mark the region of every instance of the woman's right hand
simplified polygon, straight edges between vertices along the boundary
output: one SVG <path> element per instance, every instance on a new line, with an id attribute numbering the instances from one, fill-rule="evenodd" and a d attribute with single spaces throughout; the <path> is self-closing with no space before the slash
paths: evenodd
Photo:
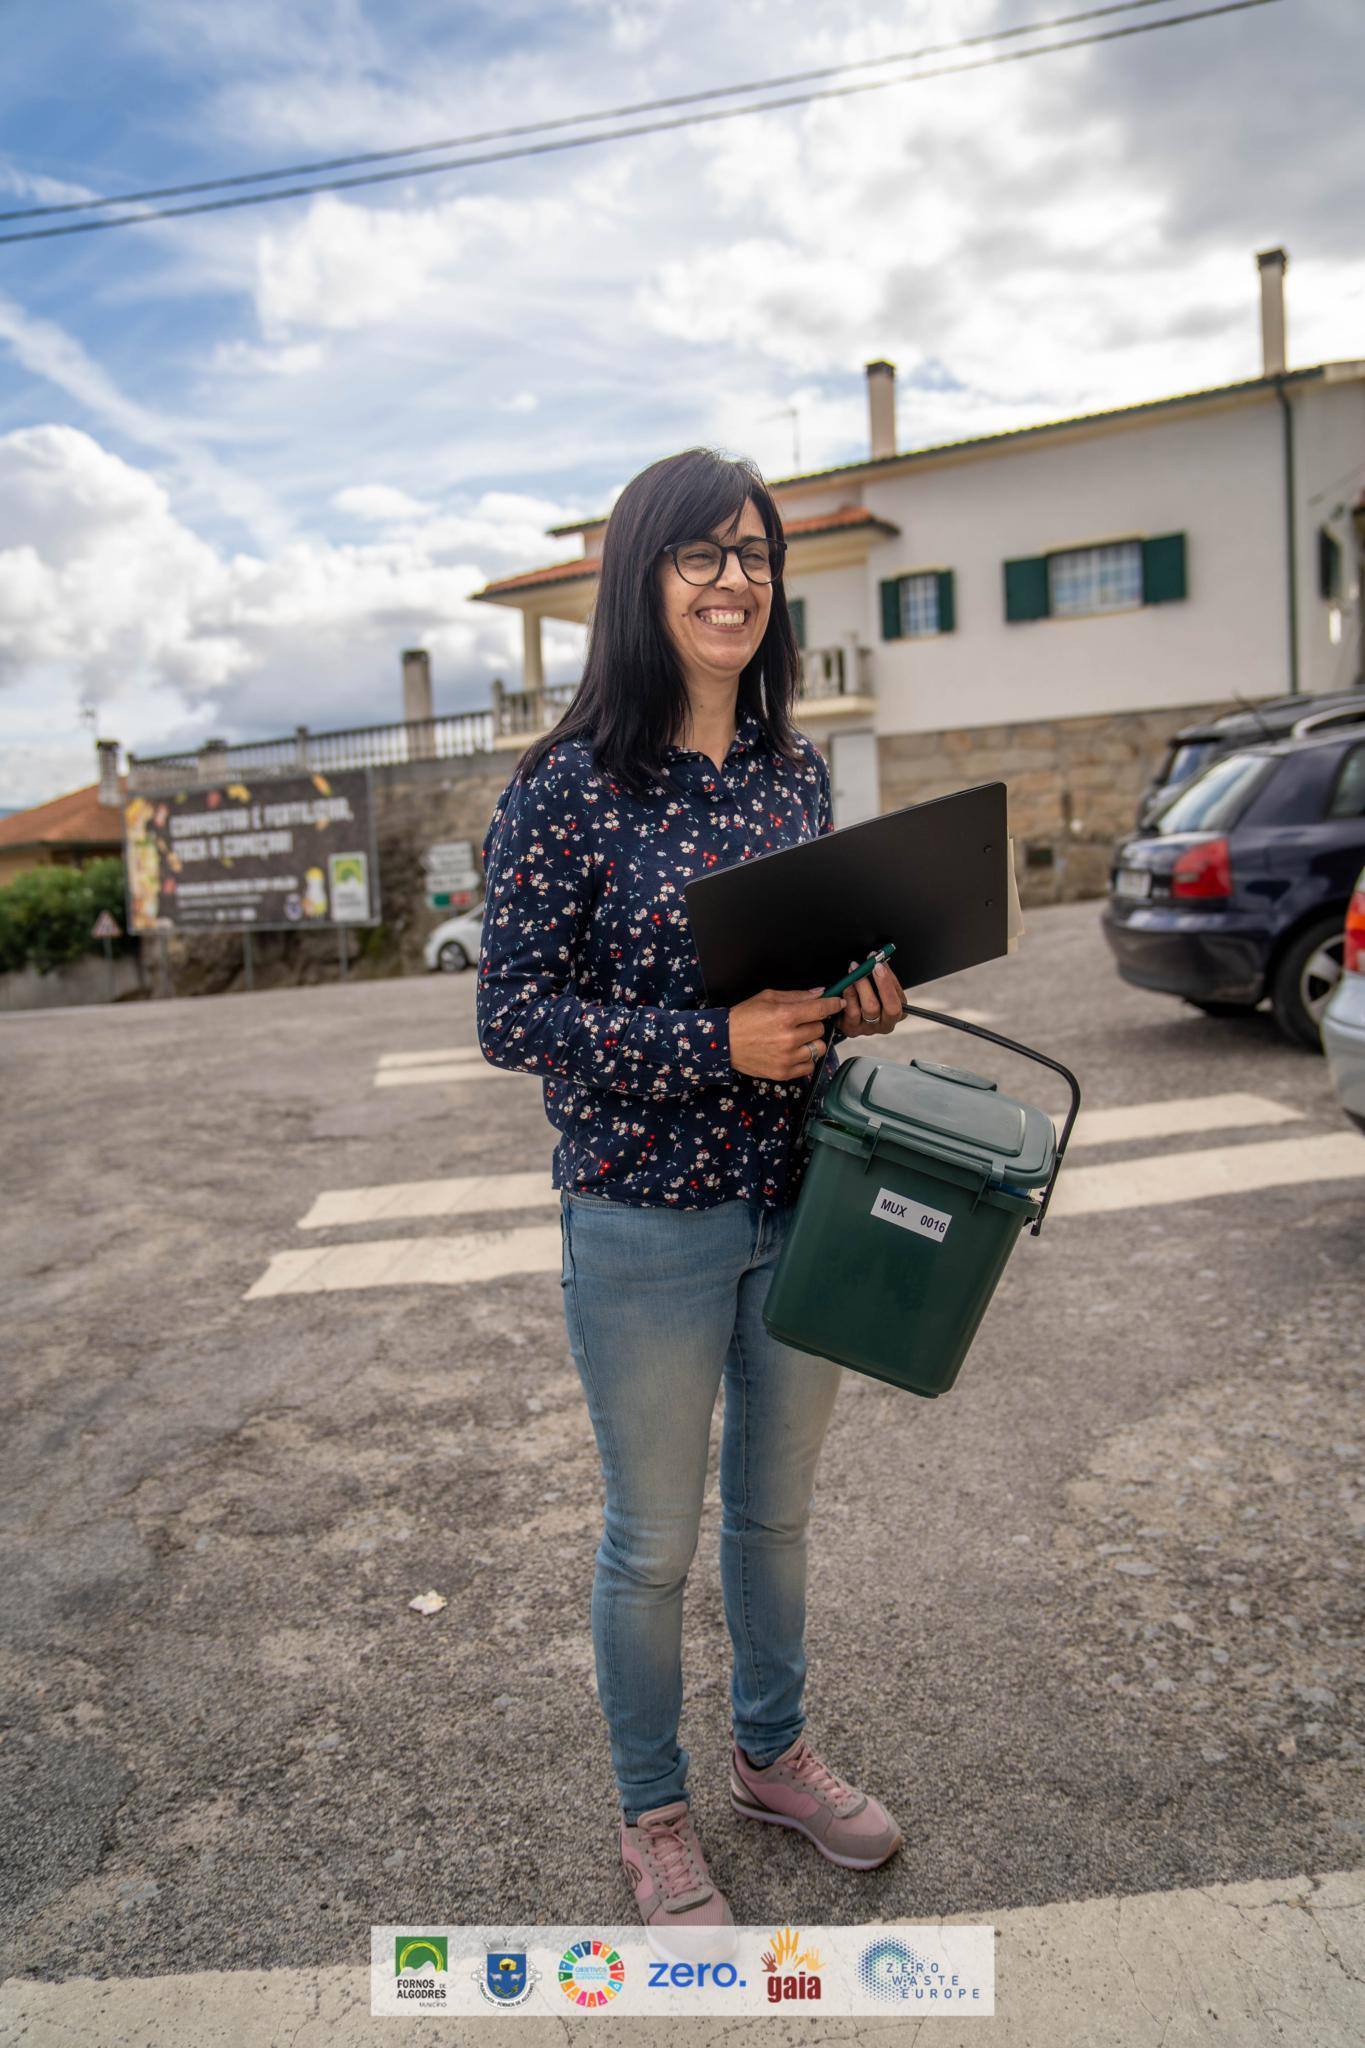
<path id="1" fill-rule="evenodd" d="M 824 997 L 819 990 L 789 991 L 766 989 L 729 1010 L 730 1064 L 736 1071 L 756 1077 L 781 1081 L 811 1078 L 824 1052 L 824 1026 L 829 1018 L 844 1011 L 844 997 Z M 818 1043 L 820 1049 L 813 1059 L 810 1047 Z"/>

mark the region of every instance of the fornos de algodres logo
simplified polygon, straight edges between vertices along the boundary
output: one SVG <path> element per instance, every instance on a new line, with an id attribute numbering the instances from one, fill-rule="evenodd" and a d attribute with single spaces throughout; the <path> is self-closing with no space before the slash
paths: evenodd
<path id="1" fill-rule="evenodd" d="M 395 1986 L 398 1997 L 414 2002 L 435 2005 L 445 2003 L 447 1996 L 448 1955 L 448 1937 L 443 1935 L 408 1935 L 397 1936 L 395 1946 Z"/>

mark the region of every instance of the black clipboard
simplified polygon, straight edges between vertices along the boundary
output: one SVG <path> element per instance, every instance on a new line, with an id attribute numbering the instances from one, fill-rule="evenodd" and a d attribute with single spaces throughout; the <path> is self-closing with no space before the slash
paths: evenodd
<path id="1" fill-rule="evenodd" d="M 897 947 L 890 964 L 906 990 L 1007 953 L 1008 861 L 1006 785 L 993 782 L 899 809 L 799 844 L 746 859 L 682 885 L 709 1006 L 738 1004 L 765 989 L 826 988 L 887 941 Z"/>

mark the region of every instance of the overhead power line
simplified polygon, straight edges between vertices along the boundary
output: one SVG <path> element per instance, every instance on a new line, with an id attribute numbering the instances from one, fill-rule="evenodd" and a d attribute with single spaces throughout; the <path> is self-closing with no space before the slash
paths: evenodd
<path id="1" fill-rule="evenodd" d="M 994 42 L 1000 42 L 1167 3 L 1167 0 L 1117 0 L 1112 4 L 905 51 L 603 109 L 463 134 L 426 143 L 299 163 L 275 169 L 214 178 L 114 195 L 0 212 L 0 221 L 28 220 L 239 188 L 289 177 L 301 177 L 542 133 L 555 129 L 634 116 L 702 102 L 807 83 L 853 71 L 919 61 Z"/>
<path id="2" fill-rule="evenodd" d="M 603 143 L 715 123 L 822 101 L 838 99 L 1056 54 L 1277 4 L 1281 0 L 1222 0 L 1222 4 L 1021 50 L 1001 51 L 990 56 L 883 79 L 873 79 L 765 100 L 740 107 L 713 108 L 668 119 L 445 159 L 434 164 L 406 163 L 399 167 L 359 175 L 199 201 L 191 204 L 75 221 L 0 235 L 0 246 L 142 224 L 156 220 L 245 208 L 328 191 L 339 191 L 595 146 Z M 544 125 L 559 127 L 579 121 L 609 117 L 583 115 Z M 257 173 L 257 178 L 289 173 Z"/>

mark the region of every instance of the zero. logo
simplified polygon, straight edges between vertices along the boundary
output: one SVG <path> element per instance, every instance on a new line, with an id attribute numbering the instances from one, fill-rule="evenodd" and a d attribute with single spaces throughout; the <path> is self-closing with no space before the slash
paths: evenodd
<path id="1" fill-rule="evenodd" d="M 682 1962 L 669 1963 L 658 1961 L 649 1965 L 649 1986 L 656 1988 L 692 1988 L 710 1983 L 717 1988 L 725 1989 L 745 1986 L 746 1980 L 739 1977 L 735 1966 L 732 1962 L 709 1963 L 704 1961 L 697 1964 Z"/>

